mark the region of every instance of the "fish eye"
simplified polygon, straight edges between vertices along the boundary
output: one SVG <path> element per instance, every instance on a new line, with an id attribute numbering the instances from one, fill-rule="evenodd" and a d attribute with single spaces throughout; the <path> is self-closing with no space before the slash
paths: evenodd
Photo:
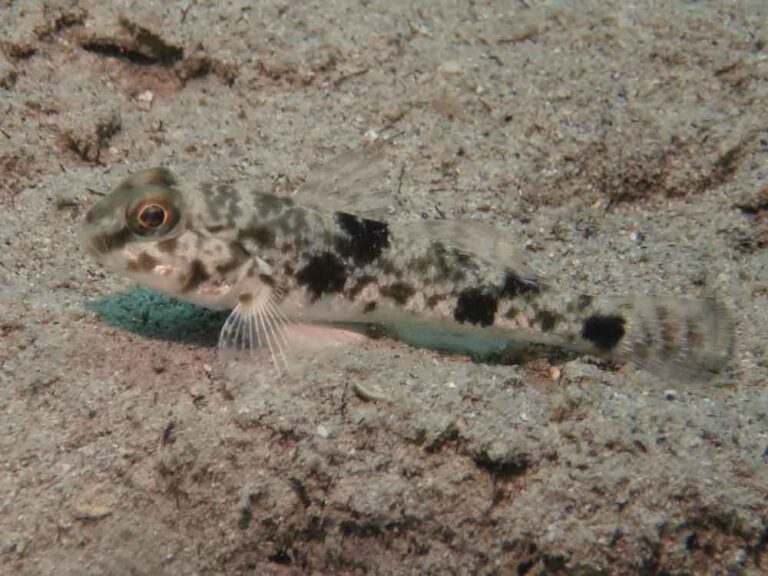
<path id="1" fill-rule="evenodd" d="M 149 203 L 140 208 L 138 212 L 137 219 L 138 224 L 144 228 L 149 229 L 156 229 L 164 225 L 169 220 L 169 213 L 164 207 L 156 203 Z"/>
<path id="2" fill-rule="evenodd" d="M 156 195 L 151 195 L 155 197 L 144 198 L 126 207 L 126 224 L 132 233 L 142 237 L 155 238 L 163 236 L 171 232 L 179 222 L 181 215 L 177 204 L 169 199 L 161 198 Z"/>

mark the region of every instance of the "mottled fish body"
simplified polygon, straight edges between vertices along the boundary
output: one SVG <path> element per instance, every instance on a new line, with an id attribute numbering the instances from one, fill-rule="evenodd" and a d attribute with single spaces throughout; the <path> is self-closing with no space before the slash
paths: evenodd
<path id="1" fill-rule="evenodd" d="M 134 174 L 88 211 L 81 233 L 87 252 L 106 267 L 162 292 L 208 308 L 233 310 L 220 335 L 220 346 L 239 348 L 268 347 L 276 363 L 285 363 L 285 327 L 290 321 L 353 326 L 416 343 L 418 330 L 432 332 L 438 348 L 461 349 L 463 337 L 472 351 L 472 338 L 499 352 L 542 345 L 637 364 L 668 375 L 690 377 L 718 372 L 729 359 L 732 345 L 732 329 L 726 310 L 716 301 L 672 298 L 595 297 L 561 292 L 541 282 L 522 267 L 496 256 L 504 238 L 498 230 L 467 223 L 438 223 L 390 224 L 383 220 L 303 204 L 294 200 L 227 184 L 185 185 L 165 169 L 156 168 Z"/>

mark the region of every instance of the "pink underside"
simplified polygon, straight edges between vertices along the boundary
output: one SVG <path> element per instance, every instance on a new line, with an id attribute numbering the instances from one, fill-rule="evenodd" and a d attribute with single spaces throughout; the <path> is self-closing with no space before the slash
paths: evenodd
<path id="1" fill-rule="evenodd" d="M 334 349 L 363 342 L 367 340 L 366 336 L 352 331 L 308 324 L 290 324 L 285 329 L 285 334 L 289 343 L 289 352 L 294 351 L 320 351 L 328 349 Z"/>

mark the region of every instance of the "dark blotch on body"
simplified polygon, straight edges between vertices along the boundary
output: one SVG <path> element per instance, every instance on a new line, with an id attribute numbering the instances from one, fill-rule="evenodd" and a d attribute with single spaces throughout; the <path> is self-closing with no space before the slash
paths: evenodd
<path id="1" fill-rule="evenodd" d="M 293 206 L 293 201 L 289 198 L 285 198 L 266 193 L 255 193 L 254 195 L 255 205 L 259 211 L 261 217 L 267 219 L 273 218 L 287 210 L 289 208 Z"/>
<path id="2" fill-rule="evenodd" d="M 376 278 L 367 274 L 356 279 L 354 283 L 348 291 L 348 297 L 353 299 L 357 297 L 360 292 L 368 285 L 376 280 Z"/>
<path id="3" fill-rule="evenodd" d="M 194 290 L 202 283 L 211 278 L 201 261 L 196 259 L 191 264 L 189 273 L 185 279 L 182 288 L 182 292 L 188 292 Z"/>
<path id="4" fill-rule="evenodd" d="M 259 274 L 259 279 L 265 284 L 270 287 L 274 287 L 276 283 L 273 277 L 269 275 L 265 274 Z"/>
<path id="5" fill-rule="evenodd" d="M 454 319 L 459 322 L 466 322 L 482 326 L 489 326 L 493 324 L 498 306 L 498 300 L 494 294 L 483 288 L 471 288 L 463 291 L 459 295 L 454 313 Z"/>
<path id="6" fill-rule="evenodd" d="M 159 251 L 165 253 L 172 253 L 176 250 L 177 246 L 177 241 L 174 237 L 166 240 L 160 241 L 156 244 Z"/>
<path id="7" fill-rule="evenodd" d="M 250 304 L 253 300 L 253 295 L 249 293 L 243 293 L 238 296 L 238 300 L 241 305 L 245 306 Z"/>
<path id="8" fill-rule="evenodd" d="M 239 206 L 240 196 L 233 186 L 229 184 L 219 184 L 214 186 L 212 183 L 204 183 L 200 186 L 207 209 L 214 220 L 223 220 L 226 216 L 229 222 L 243 213 Z"/>
<path id="9" fill-rule="evenodd" d="M 440 302 L 444 301 L 447 297 L 445 294 L 434 294 L 436 295 L 429 296 L 426 301 L 426 304 L 429 309 L 434 309 Z"/>
<path id="10" fill-rule="evenodd" d="M 126 267 L 128 271 L 148 272 L 155 268 L 158 263 L 158 260 L 149 254 L 145 253 L 141 253 L 136 261 L 128 262 Z"/>
<path id="11" fill-rule="evenodd" d="M 467 275 L 465 271 L 473 265 L 470 257 L 455 250 L 447 248 L 442 242 L 433 242 L 426 253 L 412 262 L 409 266 L 413 271 L 423 276 L 427 284 L 434 284 L 448 281 L 459 282 L 464 281 Z"/>
<path id="12" fill-rule="evenodd" d="M 555 327 L 560 318 L 557 314 L 547 310 L 539 310 L 535 316 L 535 320 L 538 324 L 541 330 L 545 332 L 552 331 Z"/>
<path id="13" fill-rule="evenodd" d="M 273 230 L 267 226 L 253 225 L 238 232 L 237 240 L 241 241 L 244 239 L 252 239 L 260 248 L 270 248 L 274 245 L 275 239 L 275 234 Z"/>
<path id="14" fill-rule="evenodd" d="M 344 256 L 353 258 L 356 263 L 361 264 L 369 263 L 381 256 L 382 250 L 389 246 L 389 232 L 388 225 L 383 222 L 361 218 L 354 215 L 338 211 L 336 215 L 336 221 L 348 237 L 340 241 L 339 250 Z"/>
<path id="15" fill-rule="evenodd" d="M 326 252 L 310 259 L 307 265 L 297 272 L 296 277 L 298 284 L 305 286 L 310 293 L 317 299 L 323 294 L 328 293 L 342 292 L 347 276 L 346 268 L 339 258 L 333 254 Z"/>
<path id="16" fill-rule="evenodd" d="M 123 248 L 132 236 L 130 231 L 126 226 L 118 231 L 97 236 L 93 239 L 93 247 L 101 253 L 106 253 Z"/>
<path id="17" fill-rule="evenodd" d="M 402 305 L 406 304 L 409 299 L 415 294 L 415 289 L 407 283 L 401 282 L 397 282 L 381 288 L 381 294 L 386 297 L 392 298 L 397 304 Z"/>
<path id="18" fill-rule="evenodd" d="M 534 281 L 524 279 L 512 272 L 508 272 L 506 275 L 503 287 L 501 293 L 503 297 L 512 298 L 526 294 L 539 292 L 539 285 Z"/>
<path id="19" fill-rule="evenodd" d="M 576 296 L 576 298 L 568 302 L 566 306 L 567 311 L 570 312 L 583 313 L 593 304 L 594 298 L 589 295 L 584 294 Z"/>
<path id="20" fill-rule="evenodd" d="M 583 295 L 583 294 L 578 297 L 576 305 L 576 310 L 580 312 L 584 311 L 590 306 L 591 306 L 593 301 L 593 297 L 588 295 Z"/>
<path id="21" fill-rule="evenodd" d="M 585 321 L 580 335 L 585 339 L 591 342 L 600 350 L 606 352 L 614 348 L 625 334 L 625 319 L 617 315 L 602 315 L 596 314 L 591 316 Z"/>
<path id="22" fill-rule="evenodd" d="M 232 257 L 229 261 L 216 265 L 215 269 L 217 273 L 223 276 L 228 274 L 237 268 L 241 264 L 238 260 Z"/>
<path id="23" fill-rule="evenodd" d="M 367 302 L 364 306 L 363 311 L 364 313 L 368 313 L 372 312 L 376 309 L 377 303 L 373 301 L 369 302 Z"/>

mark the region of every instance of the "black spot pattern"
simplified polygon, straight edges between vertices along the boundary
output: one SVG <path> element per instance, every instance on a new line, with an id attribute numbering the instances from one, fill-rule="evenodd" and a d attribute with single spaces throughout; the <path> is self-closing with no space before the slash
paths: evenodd
<path id="1" fill-rule="evenodd" d="M 297 272 L 296 277 L 298 284 L 305 286 L 310 293 L 316 298 L 319 298 L 322 294 L 338 292 L 342 291 L 347 278 L 346 268 L 339 258 L 331 253 L 327 252 L 310 258 L 307 265 Z"/>
<path id="2" fill-rule="evenodd" d="M 431 296 L 427 298 L 426 303 L 427 307 L 431 309 L 435 308 L 438 304 L 447 298 L 447 296 L 443 294 L 437 294 Z"/>
<path id="3" fill-rule="evenodd" d="M 240 206 L 240 195 L 234 187 L 228 184 L 222 184 L 214 185 L 211 183 L 202 183 L 200 189 L 203 193 L 202 195 L 209 213 L 214 222 L 227 221 L 228 228 L 233 225 L 234 219 L 242 215 L 242 210 Z"/>
<path id="4" fill-rule="evenodd" d="M 166 240 L 160 241 L 156 244 L 159 250 L 164 253 L 172 253 L 176 250 L 177 246 L 177 242 L 176 238 L 171 238 Z"/>
<path id="5" fill-rule="evenodd" d="M 590 306 L 591 306 L 593 301 L 593 297 L 588 295 L 580 295 L 577 300 L 576 310 L 580 312 L 586 310 Z"/>
<path id="6" fill-rule="evenodd" d="M 273 277 L 269 275 L 265 274 L 259 274 L 259 279 L 265 284 L 270 287 L 274 287 L 276 283 Z"/>
<path id="7" fill-rule="evenodd" d="M 580 335 L 585 339 L 591 342 L 600 350 L 606 352 L 614 348 L 625 334 L 625 319 L 617 315 L 604 315 L 596 314 L 591 316 L 585 321 Z"/>
<path id="8" fill-rule="evenodd" d="M 498 306 L 498 298 L 488 290 L 481 288 L 471 288 L 463 291 L 459 295 L 454 313 L 454 319 L 459 322 L 466 322 L 483 326 L 489 326 L 493 324 Z"/>
<path id="9" fill-rule="evenodd" d="M 101 253 L 106 253 L 123 248 L 132 236 L 130 230 L 126 227 L 125 227 L 116 232 L 100 235 L 94 238 L 93 247 Z"/>
<path id="10" fill-rule="evenodd" d="M 129 261 L 126 266 L 127 270 L 143 272 L 149 272 L 159 263 L 158 260 L 149 254 L 145 253 L 141 253 L 136 261 Z"/>
<path id="11" fill-rule="evenodd" d="M 386 297 L 392 298 L 397 304 L 402 305 L 406 304 L 409 299 L 415 294 L 415 289 L 410 285 L 404 282 L 396 282 L 392 284 L 381 288 L 381 294 Z"/>
<path id="12" fill-rule="evenodd" d="M 536 313 L 535 320 L 539 325 L 542 331 L 547 332 L 552 331 L 555 327 L 560 319 L 558 315 L 550 311 L 546 310 L 541 310 Z"/>
<path id="13" fill-rule="evenodd" d="M 238 232 L 238 241 L 242 241 L 244 239 L 251 239 L 255 241 L 257 245 L 263 248 L 270 248 L 274 246 L 275 240 L 275 235 L 274 230 L 264 225 L 253 225 Z"/>
<path id="14" fill-rule="evenodd" d="M 293 206 L 293 199 L 281 197 L 266 193 L 256 193 L 254 195 L 256 199 L 256 205 L 260 211 L 261 217 L 266 219 L 273 218 L 282 213 Z"/>
<path id="15" fill-rule="evenodd" d="M 195 259 L 191 264 L 189 273 L 185 279 L 182 288 L 182 292 L 188 292 L 193 290 L 199 286 L 203 282 L 209 279 L 210 277 L 203 264 L 200 260 Z"/>
<path id="16" fill-rule="evenodd" d="M 215 269 L 218 274 L 223 275 L 227 275 L 238 267 L 241 263 L 238 259 L 232 258 L 225 262 L 216 265 Z"/>
<path id="17" fill-rule="evenodd" d="M 363 289 L 367 286 L 373 282 L 375 282 L 376 278 L 369 275 L 365 275 L 357 278 L 352 286 L 348 289 L 347 296 L 352 299 L 356 298 Z"/>
<path id="18" fill-rule="evenodd" d="M 368 313 L 373 312 L 376 308 L 377 304 L 373 301 L 369 302 L 367 302 L 364 306 L 363 311 L 364 313 Z"/>
<path id="19" fill-rule="evenodd" d="M 354 215 L 338 211 L 336 215 L 336 221 L 348 237 L 339 243 L 339 250 L 344 256 L 353 258 L 356 263 L 363 264 L 371 262 L 380 256 L 383 249 L 389 246 L 389 234 L 388 225 L 383 222 L 361 218 Z"/>
<path id="20" fill-rule="evenodd" d="M 539 292 L 539 285 L 534 281 L 524 279 L 512 272 L 507 272 L 501 294 L 505 297 L 510 298 L 530 293 L 535 293 Z"/>

